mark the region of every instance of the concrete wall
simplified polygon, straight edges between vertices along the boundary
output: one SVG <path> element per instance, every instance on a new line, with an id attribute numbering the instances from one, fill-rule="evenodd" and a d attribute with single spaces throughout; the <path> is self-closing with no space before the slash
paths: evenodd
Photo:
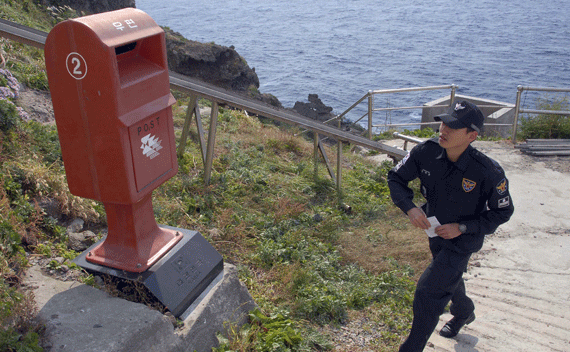
<path id="1" fill-rule="evenodd" d="M 515 105 L 507 103 L 485 99 L 462 95 L 456 95 L 454 100 L 466 100 L 478 105 L 480 109 L 485 117 L 484 126 L 482 135 L 487 136 L 498 136 L 506 138 L 512 135 L 512 125 L 514 121 L 514 117 Z M 425 103 L 422 112 L 422 123 L 434 122 L 433 117 L 448 111 L 450 102 L 450 95 L 433 101 Z M 434 123 L 434 125 L 428 126 L 435 130 L 439 128 L 439 123 Z M 509 124 L 506 126 L 493 126 L 493 124 Z"/>

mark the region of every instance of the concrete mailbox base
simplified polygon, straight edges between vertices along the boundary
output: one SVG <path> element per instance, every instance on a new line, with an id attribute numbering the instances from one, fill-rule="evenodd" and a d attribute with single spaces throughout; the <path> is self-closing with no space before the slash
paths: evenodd
<path id="1" fill-rule="evenodd" d="M 123 271 L 102 265 L 91 263 L 87 257 L 93 249 L 99 246 L 105 239 L 93 245 L 76 258 L 75 263 L 90 272 L 101 273 L 141 283 L 163 304 L 170 310 L 174 316 L 180 317 L 189 306 L 218 275 L 223 270 L 223 260 L 221 256 L 198 232 L 166 226 L 161 226 L 160 228 L 179 234 L 178 237 L 182 237 L 175 246 L 147 270 L 141 273 Z"/>
<path id="2" fill-rule="evenodd" d="M 217 344 L 216 333 L 224 331 L 224 322 L 230 322 L 240 325 L 246 322 L 248 312 L 254 309 L 256 305 L 246 288 L 239 280 L 235 266 L 226 264 L 223 270 L 182 315 L 184 326 L 175 330 L 172 322 L 162 314 L 142 304 L 135 303 L 111 296 L 102 291 L 89 286 L 78 284 L 61 286 L 61 281 L 43 275 L 39 269 L 31 270 L 25 280 L 31 286 L 36 287 L 36 296 L 46 300 L 38 302 L 40 306 L 39 318 L 45 322 L 46 330 L 46 339 L 44 346 L 46 351 L 75 352 L 114 352 L 141 351 L 180 352 L 208 352 Z M 48 291 L 53 294 L 46 298 L 38 293 Z"/>

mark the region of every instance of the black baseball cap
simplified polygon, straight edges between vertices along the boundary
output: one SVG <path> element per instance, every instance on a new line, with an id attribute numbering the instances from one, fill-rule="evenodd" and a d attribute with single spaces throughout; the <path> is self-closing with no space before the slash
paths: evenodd
<path id="1" fill-rule="evenodd" d="M 484 122 L 484 116 L 478 107 L 474 104 L 465 100 L 462 100 L 454 103 L 450 108 L 448 113 L 435 116 L 434 121 L 441 121 L 445 123 L 445 125 L 452 129 L 470 128 L 480 133 Z"/>

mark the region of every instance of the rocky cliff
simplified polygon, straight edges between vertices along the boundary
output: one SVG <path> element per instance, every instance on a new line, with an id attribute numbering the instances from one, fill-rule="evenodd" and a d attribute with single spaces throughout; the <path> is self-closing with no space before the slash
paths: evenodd
<path id="1" fill-rule="evenodd" d="M 135 0 L 40 0 L 40 3 L 47 7 L 52 6 L 62 7 L 63 6 L 68 6 L 77 11 L 81 11 L 87 14 L 92 14 L 110 11 L 128 7 L 136 7 Z"/>
<path id="2" fill-rule="evenodd" d="M 250 68 L 245 59 L 238 54 L 233 47 L 227 47 L 211 43 L 202 43 L 186 39 L 180 34 L 165 27 L 166 37 L 166 43 L 169 69 L 175 72 L 207 82 L 226 89 L 246 94 L 251 97 L 265 102 L 277 107 L 283 107 L 278 99 L 270 94 L 263 94 L 258 91 L 259 85 L 259 79 L 254 69 Z"/>

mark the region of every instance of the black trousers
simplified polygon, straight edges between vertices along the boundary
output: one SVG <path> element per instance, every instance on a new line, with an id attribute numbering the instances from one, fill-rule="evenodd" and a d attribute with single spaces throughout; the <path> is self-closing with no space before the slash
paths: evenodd
<path id="1" fill-rule="evenodd" d="M 411 330 L 409 336 L 400 347 L 399 352 L 422 352 L 429 338 L 437 326 L 440 316 L 449 302 L 453 303 L 450 308 L 451 314 L 459 318 L 467 318 L 474 310 L 474 302 L 466 295 L 464 282 L 462 276 L 467 267 L 471 254 L 461 254 L 446 248 L 442 238 L 432 238 L 430 242 L 430 249 L 433 256 L 433 260 L 418 280 L 413 303 L 413 312 L 414 316 Z"/>

